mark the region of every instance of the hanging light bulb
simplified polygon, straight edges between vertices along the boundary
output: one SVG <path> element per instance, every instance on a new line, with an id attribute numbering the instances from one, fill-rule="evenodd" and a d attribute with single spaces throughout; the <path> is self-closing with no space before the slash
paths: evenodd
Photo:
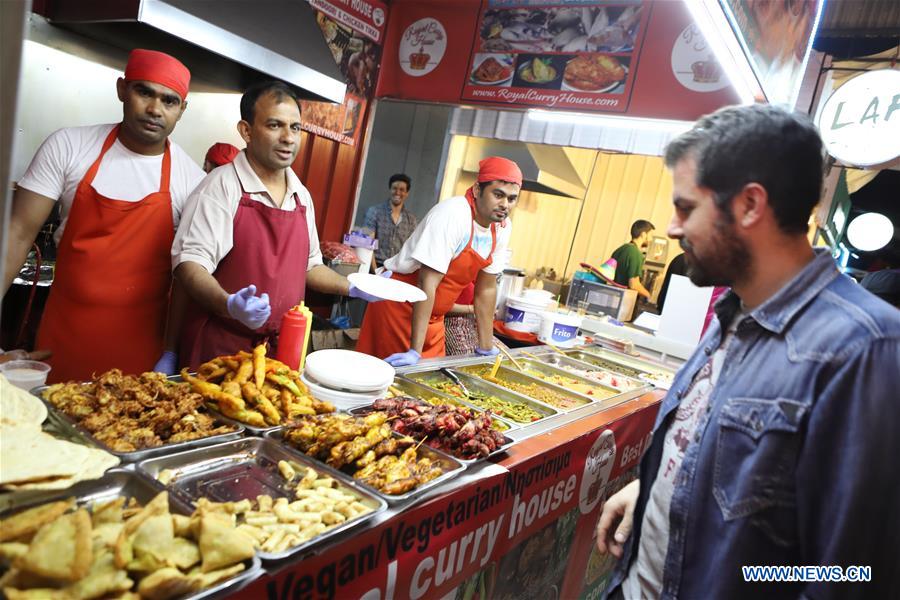
<path id="1" fill-rule="evenodd" d="M 863 251 L 874 251 L 880 249 L 889 243 L 893 237 L 895 227 L 889 218 L 879 213 L 869 212 L 855 217 L 848 225 L 847 236 L 851 244 L 857 249 Z"/>

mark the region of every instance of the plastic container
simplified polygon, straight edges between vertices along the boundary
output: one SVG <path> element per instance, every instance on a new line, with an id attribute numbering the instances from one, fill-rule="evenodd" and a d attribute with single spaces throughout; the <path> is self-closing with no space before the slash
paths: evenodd
<path id="1" fill-rule="evenodd" d="M 545 311 L 542 316 L 540 331 L 538 338 L 541 342 L 552 344 L 559 347 L 571 347 L 577 345 L 578 330 L 582 322 L 582 316 L 575 313 L 566 313 L 551 311 Z"/>
<path id="2" fill-rule="evenodd" d="M 0 371 L 7 379 L 11 384 L 22 389 L 27 390 L 44 385 L 51 369 L 50 365 L 44 362 L 29 360 L 13 360 L 0 364 Z"/>
<path id="3" fill-rule="evenodd" d="M 373 256 L 373 250 L 368 248 L 358 247 L 354 247 L 354 250 L 360 262 L 358 273 L 368 273 L 370 270 L 371 261 Z"/>
<path id="4" fill-rule="evenodd" d="M 525 301 L 532 302 L 543 302 L 545 306 L 553 301 L 553 293 L 547 290 L 541 289 L 524 289 L 521 296 Z"/>
<path id="5" fill-rule="evenodd" d="M 552 301 L 552 297 L 540 300 L 533 300 L 527 299 L 523 296 L 513 296 L 506 299 L 506 308 L 505 325 L 510 330 L 528 333 L 538 333 L 541 325 L 542 315 Z"/>
<path id="6" fill-rule="evenodd" d="M 281 320 L 276 358 L 295 370 L 302 370 L 304 364 L 311 332 L 312 314 L 310 310 L 305 307 L 303 301 L 300 304 L 285 312 Z"/>

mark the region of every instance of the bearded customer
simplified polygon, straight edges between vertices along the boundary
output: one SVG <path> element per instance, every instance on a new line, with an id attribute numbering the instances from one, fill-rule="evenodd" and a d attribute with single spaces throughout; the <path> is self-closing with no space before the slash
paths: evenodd
<path id="1" fill-rule="evenodd" d="M 504 255 L 512 231 L 508 216 L 518 199 L 523 176 L 517 164 L 500 156 L 481 160 L 476 183 L 464 195 L 446 199 L 430 210 L 397 255 L 386 261 L 385 268 L 393 272 L 392 278 L 420 287 L 426 294 L 426 300 L 416 303 L 382 302 L 367 309 L 362 325 L 357 350 L 385 359 L 395 367 L 413 365 L 423 357 L 445 356 L 445 334 L 444 317 L 452 308 L 467 285 L 474 283 L 473 307 L 476 318 L 478 341 L 477 354 L 494 356 L 498 351 L 493 345 L 493 315 L 496 297 L 496 278 L 505 265 L 497 258 Z"/>
<path id="2" fill-rule="evenodd" d="M 411 180 L 405 173 L 393 174 L 389 179 L 390 198 L 382 204 L 371 207 L 366 211 L 364 225 L 373 231 L 375 237 L 378 241 L 378 246 L 375 250 L 373 267 L 381 267 L 385 261 L 399 252 L 402 246 L 416 228 L 418 222 L 414 214 L 404 208 L 411 188 Z"/>
<path id="3" fill-rule="evenodd" d="M 181 148 L 167 139 L 186 109 L 190 72 L 177 59 L 159 52 L 137 49 L 130 54 L 123 78 L 117 80 L 116 89 L 124 110 L 121 123 L 61 129 L 44 140 L 14 193 L 5 270 L 4 291 L 20 268 L 36 236 L 58 201 L 62 223 L 55 233 L 57 256 L 55 276 L 37 336 L 36 346 L 52 351 L 50 381 L 80 380 L 116 367 L 130 374 L 150 370 L 163 351 L 171 278 L 169 253 L 186 198 L 205 174 Z"/>
<path id="4" fill-rule="evenodd" d="M 354 287 L 347 279 L 323 265 L 311 197 L 291 168 L 298 152 L 301 136 L 301 115 L 296 92 L 280 81 L 264 81 L 248 89 L 241 98 L 238 131 L 247 145 L 228 166 L 214 170 L 191 195 L 172 249 L 172 267 L 191 300 L 181 332 L 179 360 L 183 366 L 197 366 L 217 356 L 250 349 L 265 338 L 275 346 L 282 315 L 304 298 L 306 287 L 325 293 L 347 295 L 375 303 L 378 299 Z"/>
<path id="5" fill-rule="evenodd" d="M 653 439 L 640 464 L 640 478 L 607 500 L 597 527 L 598 549 L 621 558 L 607 591 L 612 598 L 900 598 L 900 516 L 900 476 L 891 458 L 900 455 L 900 411 L 895 384 L 884 377 L 900 365 L 900 313 L 841 275 L 828 251 L 811 249 L 806 235 L 810 213 L 821 196 L 824 148 L 815 127 L 805 118 L 768 105 L 726 108 L 700 119 L 692 129 L 669 143 L 665 161 L 673 171 L 675 212 L 667 233 L 684 248 L 689 278 L 698 286 L 731 286 L 731 290 L 716 305 L 717 316 L 694 354 L 679 372 L 658 413 Z M 864 583 L 826 582 L 801 570 L 792 581 L 755 580 L 744 567 L 763 566 L 871 567 L 871 580 Z"/>

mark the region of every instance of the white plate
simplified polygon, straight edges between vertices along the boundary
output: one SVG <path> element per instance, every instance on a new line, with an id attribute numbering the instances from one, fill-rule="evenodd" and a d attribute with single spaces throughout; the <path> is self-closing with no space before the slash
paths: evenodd
<path id="1" fill-rule="evenodd" d="M 367 273 L 353 273 L 348 276 L 348 280 L 355 286 L 361 290 L 376 297 L 399 302 L 409 302 L 413 303 L 425 300 L 427 296 L 424 291 L 417 287 L 398 280 Z"/>
<path id="2" fill-rule="evenodd" d="M 336 390 L 323 386 L 312 380 L 305 375 L 301 375 L 301 380 L 307 387 L 311 395 L 319 400 L 331 402 L 340 410 L 348 410 L 364 406 L 370 405 L 376 400 L 385 396 L 387 392 L 387 389 L 377 392 L 353 393 Z"/>
<path id="3" fill-rule="evenodd" d="M 337 390 L 347 390 L 353 392 L 375 392 L 386 389 L 394 381 L 395 369 L 385 361 L 363 353 L 340 349 L 329 349 L 314 352 L 308 355 L 305 364 L 305 373 L 318 384 Z"/>

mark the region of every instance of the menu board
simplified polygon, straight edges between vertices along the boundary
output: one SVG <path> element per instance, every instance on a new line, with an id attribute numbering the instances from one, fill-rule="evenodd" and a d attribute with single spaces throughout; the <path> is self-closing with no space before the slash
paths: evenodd
<path id="1" fill-rule="evenodd" d="M 719 0 L 743 46 L 767 99 L 770 103 L 793 105 L 799 92 L 811 43 L 823 4 L 822 0 L 795 0 L 788 2 L 765 0 Z"/>
<path id="2" fill-rule="evenodd" d="M 377 0 L 309 0 L 310 5 L 316 12 L 317 23 L 347 83 L 347 90 L 343 104 L 315 101 L 301 100 L 302 128 L 307 131 L 349 145 L 355 145 L 362 129 L 361 122 L 366 113 L 366 107 L 373 94 L 377 80 L 383 40 L 383 30 L 386 18 L 386 4 Z"/>
<path id="3" fill-rule="evenodd" d="M 489 0 L 481 11 L 462 98 L 466 100 L 559 108 L 576 108 L 620 112 L 627 111 L 650 9 L 641 1 L 615 1 L 579 3 L 568 1 L 529 1 Z"/>

